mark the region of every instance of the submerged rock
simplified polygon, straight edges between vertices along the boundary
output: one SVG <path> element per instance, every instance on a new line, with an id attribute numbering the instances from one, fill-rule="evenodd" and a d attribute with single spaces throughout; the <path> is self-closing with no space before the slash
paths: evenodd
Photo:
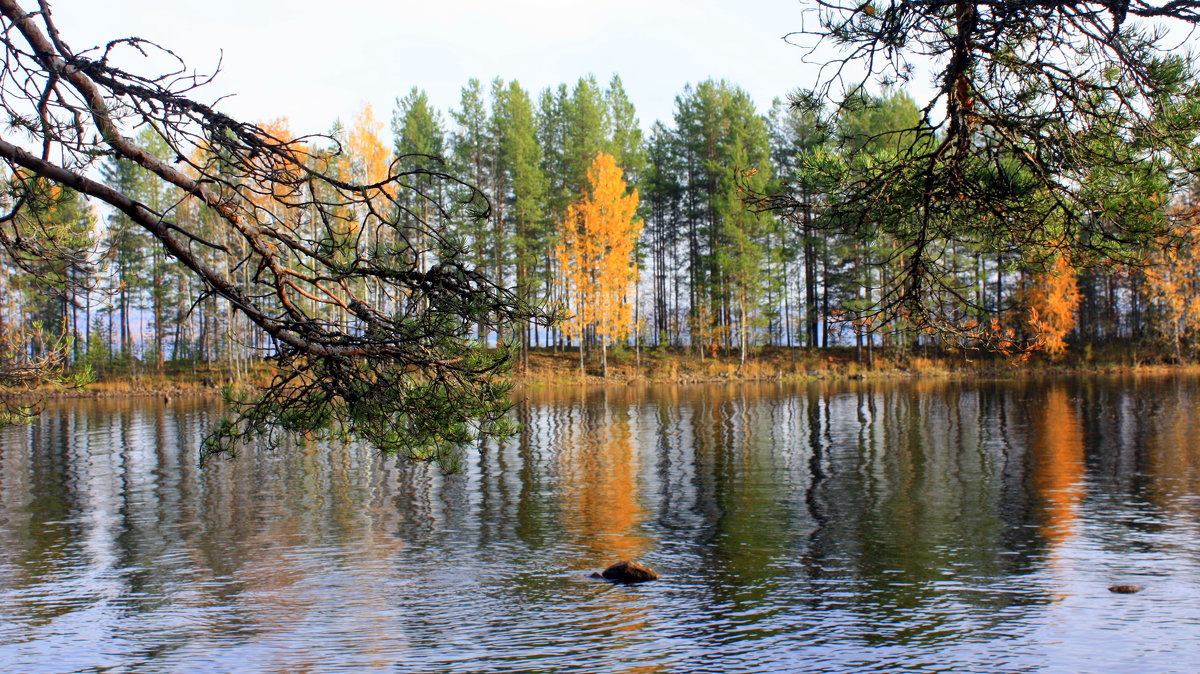
<path id="1" fill-rule="evenodd" d="M 636 561 L 622 561 L 608 567 L 602 572 L 593 573 L 590 577 L 600 578 L 623 583 L 638 583 L 656 580 L 660 577 L 654 570 Z"/>
<path id="2" fill-rule="evenodd" d="M 1131 594 L 1136 593 L 1144 589 L 1144 586 L 1128 584 L 1116 584 L 1118 585 L 1113 585 L 1108 588 L 1110 592 L 1122 594 Z"/>

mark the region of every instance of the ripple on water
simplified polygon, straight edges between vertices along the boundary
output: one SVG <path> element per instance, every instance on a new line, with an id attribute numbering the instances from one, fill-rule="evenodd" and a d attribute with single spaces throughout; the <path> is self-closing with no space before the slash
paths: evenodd
<path id="1" fill-rule="evenodd" d="M 1200 658 L 1190 644 L 1200 640 L 1200 485 L 1188 454 L 1122 438 L 1154 438 L 1164 420 L 1188 417 L 1192 399 L 1143 385 L 1137 398 L 1167 412 L 1128 416 L 1122 429 L 1084 404 L 1070 386 L 959 385 L 947 388 L 871 385 L 826 396 L 819 387 L 702 387 L 654 394 L 624 390 L 528 405 L 524 438 L 479 452 L 460 476 L 376 458 L 363 448 L 321 448 L 313 453 L 263 453 L 254 448 L 210 470 L 196 470 L 194 439 L 203 413 L 164 418 L 159 410 L 96 406 L 46 418 L 43 433 L 0 433 L 0 661 L 16 671 L 389 671 L 963 671 L 1198 670 Z M 626 554 L 642 559 L 663 573 L 661 581 L 625 587 L 585 576 Z M 1117 582 L 1147 585 L 1138 595 L 1113 596 L 1106 587 Z M 1101 471 L 1115 465 L 1144 466 L 1134 480 Z"/>

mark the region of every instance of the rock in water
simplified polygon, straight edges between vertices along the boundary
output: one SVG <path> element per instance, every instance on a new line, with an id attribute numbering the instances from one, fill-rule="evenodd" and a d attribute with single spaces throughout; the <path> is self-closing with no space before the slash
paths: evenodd
<path id="1" fill-rule="evenodd" d="M 1136 593 L 1144 589 L 1144 586 L 1128 584 L 1119 584 L 1111 586 L 1108 588 L 1110 592 L 1124 594 L 1131 594 Z"/>
<path id="2" fill-rule="evenodd" d="M 623 583 L 637 583 L 657 580 L 659 576 L 654 570 L 636 561 L 622 561 L 608 567 L 601 573 L 593 573 L 592 577 L 600 578 Z"/>

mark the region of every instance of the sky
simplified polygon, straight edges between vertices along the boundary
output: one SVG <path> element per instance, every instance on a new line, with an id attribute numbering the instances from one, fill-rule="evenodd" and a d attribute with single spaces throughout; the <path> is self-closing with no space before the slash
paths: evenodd
<path id="1" fill-rule="evenodd" d="M 793 88 L 813 85 L 818 69 L 803 62 L 806 51 L 783 40 L 786 34 L 802 27 L 804 0 L 613 0 L 586 2 L 563 0 L 464 0 L 377 2 L 364 0 L 269 2 L 262 0 L 51 0 L 51 10 L 65 41 L 76 51 L 122 37 L 135 36 L 152 40 L 179 53 L 190 67 L 204 74 L 221 62 L 221 76 L 196 97 L 207 101 L 233 93 L 217 107 L 236 118 L 259 122 L 286 115 L 294 133 L 324 133 L 338 117 L 349 123 L 365 103 L 371 103 L 378 118 L 389 120 L 397 99 L 415 86 L 425 89 L 442 112 L 458 106 L 459 92 L 469 78 L 518 80 L 533 93 L 593 72 L 604 85 L 614 72 L 620 75 L 645 129 L 657 118 L 670 123 L 676 96 L 686 84 L 721 77 L 748 90 L 762 112 Z"/>

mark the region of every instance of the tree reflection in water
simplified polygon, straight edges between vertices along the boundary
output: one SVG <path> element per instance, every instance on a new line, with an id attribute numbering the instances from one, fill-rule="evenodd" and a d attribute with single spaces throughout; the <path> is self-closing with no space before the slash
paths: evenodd
<path id="1" fill-rule="evenodd" d="M 1144 667 L 1200 665 L 1195 655 L 1162 646 L 1200 637 L 1200 462 L 1195 443 L 1200 380 L 1183 378 L 1002 384 L 936 381 L 790 385 L 775 384 L 533 391 L 515 412 L 524 427 L 516 438 L 470 450 L 458 475 L 379 456 L 365 447 L 296 446 L 272 453 L 249 448 L 239 459 L 196 468 L 196 437 L 219 410 L 205 402 L 92 401 L 53 405 L 34 427 L 0 435 L 0 660 L 25 670 L 52 659 L 64 669 L 127 668 L 151 661 L 165 669 L 221 669 L 234 663 L 259 671 L 391 666 L 437 671 L 526 670 L 546 665 L 582 671 L 741 670 L 790 669 L 799 661 L 836 667 L 974 666 L 985 659 L 1001 670 L 1047 667 L 1089 669 L 1093 653 Z M 621 558 L 641 558 L 664 573 L 661 581 L 631 588 L 588 581 L 585 572 Z M 1148 585 L 1133 604 L 1115 604 L 1105 588 L 1116 581 Z M 1115 628 L 1132 637 L 1098 650 Z"/>

